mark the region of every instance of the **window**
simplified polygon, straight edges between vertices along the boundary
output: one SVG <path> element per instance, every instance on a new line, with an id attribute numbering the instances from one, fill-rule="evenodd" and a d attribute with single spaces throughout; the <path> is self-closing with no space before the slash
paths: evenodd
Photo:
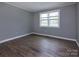
<path id="1" fill-rule="evenodd" d="M 55 10 L 57 11 L 52 11 L 44 13 L 41 13 L 40 16 L 40 27 L 59 27 L 59 23 L 60 15 L 59 16 L 60 12 L 59 10 Z"/>

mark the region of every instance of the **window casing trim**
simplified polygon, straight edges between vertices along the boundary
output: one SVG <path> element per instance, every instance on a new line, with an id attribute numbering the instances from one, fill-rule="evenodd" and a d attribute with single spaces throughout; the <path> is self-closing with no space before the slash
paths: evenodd
<path id="1" fill-rule="evenodd" d="M 49 27 L 56 28 L 60 28 L 60 9 L 55 10 L 42 12 L 39 13 L 39 26 L 42 27 Z M 48 18 L 48 26 L 40 26 L 40 17 L 41 19 L 40 14 L 46 14 L 46 12 L 49 16 L 49 13 L 53 12 L 57 12 L 55 11 L 59 12 L 59 16 L 58 23 L 58 27 L 50 26 L 49 25 L 49 17 L 45 17 Z M 51 17 L 51 16 L 50 15 L 50 17 Z"/>

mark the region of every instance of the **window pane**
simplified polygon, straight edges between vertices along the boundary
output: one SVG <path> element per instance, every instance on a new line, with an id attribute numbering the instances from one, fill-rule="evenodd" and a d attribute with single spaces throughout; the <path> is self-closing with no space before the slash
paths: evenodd
<path id="1" fill-rule="evenodd" d="M 60 26 L 59 23 L 59 17 L 60 19 L 59 11 L 55 11 L 51 12 L 47 12 L 42 14 L 40 14 L 40 26 L 43 27 L 59 27 Z"/>
<path id="2" fill-rule="evenodd" d="M 49 13 L 49 16 L 59 16 L 59 12 L 57 11 L 58 12 L 53 12 Z"/>
<path id="3" fill-rule="evenodd" d="M 40 22 L 40 26 L 48 26 L 48 20 L 41 20 Z"/>
<path id="4" fill-rule="evenodd" d="M 48 16 L 47 12 L 46 14 L 40 14 L 40 17 L 48 17 Z"/>
<path id="5" fill-rule="evenodd" d="M 40 21 L 41 20 L 47 20 L 49 18 L 45 17 L 41 17 Z"/>
<path id="6" fill-rule="evenodd" d="M 49 17 L 49 19 L 57 19 L 58 21 L 59 17 L 57 17 L 51 16 L 53 17 Z"/>
<path id="7" fill-rule="evenodd" d="M 49 26 L 52 27 L 59 27 L 59 23 L 58 20 L 49 20 Z"/>

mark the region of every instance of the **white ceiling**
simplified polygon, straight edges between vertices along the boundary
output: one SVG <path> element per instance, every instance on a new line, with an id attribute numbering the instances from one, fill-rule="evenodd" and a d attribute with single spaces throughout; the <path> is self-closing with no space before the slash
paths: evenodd
<path id="1" fill-rule="evenodd" d="M 55 8 L 66 6 L 71 5 L 76 3 L 74 2 L 6 2 L 6 3 L 17 7 L 25 10 L 31 12 L 37 12 L 49 9 L 49 10 Z"/>

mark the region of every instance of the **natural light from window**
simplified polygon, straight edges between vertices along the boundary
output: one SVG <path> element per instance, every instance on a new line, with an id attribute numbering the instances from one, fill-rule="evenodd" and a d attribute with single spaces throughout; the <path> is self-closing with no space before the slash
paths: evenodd
<path id="1" fill-rule="evenodd" d="M 40 13 L 40 27 L 57 27 L 58 28 L 60 24 L 59 25 L 60 19 L 60 11 L 58 10 L 54 11 L 53 11 L 42 13 Z"/>

